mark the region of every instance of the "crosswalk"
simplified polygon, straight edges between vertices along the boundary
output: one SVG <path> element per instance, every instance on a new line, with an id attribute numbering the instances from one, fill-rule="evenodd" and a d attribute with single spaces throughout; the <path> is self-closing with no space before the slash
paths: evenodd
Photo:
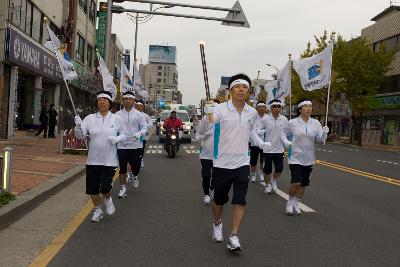
<path id="1" fill-rule="evenodd" d="M 166 154 L 165 149 L 164 151 L 163 145 L 149 145 L 147 148 L 145 153 L 148 154 Z M 195 147 L 197 146 L 190 145 L 186 145 L 182 146 L 181 144 L 181 150 L 186 154 L 199 154 L 199 150 Z"/>

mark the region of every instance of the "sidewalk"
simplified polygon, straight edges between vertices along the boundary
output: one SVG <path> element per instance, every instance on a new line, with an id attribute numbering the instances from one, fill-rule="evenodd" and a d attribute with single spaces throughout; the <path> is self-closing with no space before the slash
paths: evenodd
<path id="1" fill-rule="evenodd" d="M 86 156 L 63 154 L 59 154 L 59 138 L 51 138 L 35 137 L 34 133 L 25 131 L 23 132 L 18 132 L 17 137 L 11 141 L 0 141 L 0 149 L 2 150 L 6 147 L 10 147 L 13 149 L 11 182 L 11 191 L 14 195 L 18 195 L 29 190 L 74 168 L 85 163 Z"/>

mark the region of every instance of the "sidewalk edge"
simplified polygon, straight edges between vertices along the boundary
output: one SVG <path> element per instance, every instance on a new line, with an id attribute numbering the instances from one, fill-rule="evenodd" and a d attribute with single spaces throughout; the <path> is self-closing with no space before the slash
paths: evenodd
<path id="1" fill-rule="evenodd" d="M 8 227 L 12 224 L 17 221 L 30 211 L 53 195 L 60 191 L 66 187 L 71 183 L 77 179 L 85 174 L 85 166 L 86 165 L 82 164 L 64 173 L 54 177 L 32 189 L 17 196 L 17 199 L 14 200 L 0 209 L 0 231 Z"/>

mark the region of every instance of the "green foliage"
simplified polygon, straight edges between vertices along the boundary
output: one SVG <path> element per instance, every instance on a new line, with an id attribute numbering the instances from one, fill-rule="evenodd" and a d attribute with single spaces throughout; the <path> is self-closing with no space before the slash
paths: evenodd
<path id="1" fill-rule="evenodd" d="M 5 205 L 9 203 L 10 201 L 15 199 L 15 196 L 10 193 L 6 192 L 2 192 L 1 194 L 0 192 L 0 208 Z"/>

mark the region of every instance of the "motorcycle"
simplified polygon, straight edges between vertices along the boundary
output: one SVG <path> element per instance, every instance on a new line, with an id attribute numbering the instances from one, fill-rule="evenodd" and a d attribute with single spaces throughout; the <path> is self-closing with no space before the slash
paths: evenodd
<path id="1" fill-rule="evenodd" d="M 174 158 L 176 154 L 179 149 L 179 134 L 177 130 L 178 129 L 172 128 L 168 130 L 166 134 L 166 143 L 164 146 L 165 149 L 167 153 L 170 158 Z"/>

